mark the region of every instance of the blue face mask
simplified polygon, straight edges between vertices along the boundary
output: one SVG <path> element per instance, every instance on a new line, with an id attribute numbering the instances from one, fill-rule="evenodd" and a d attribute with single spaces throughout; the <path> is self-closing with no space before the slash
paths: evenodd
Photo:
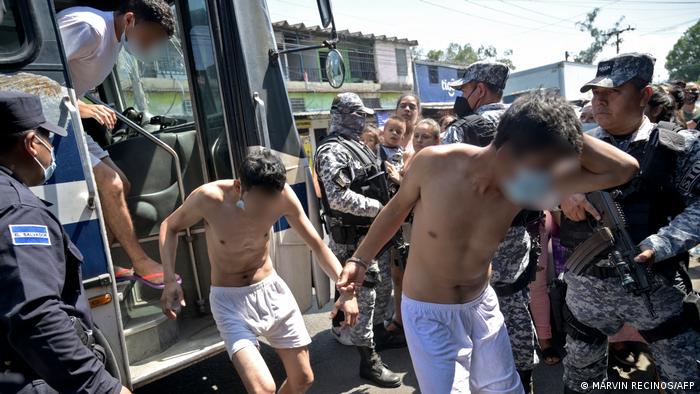
<path id="1" fill-rule="evenodd" d="M 520 206 L 528 208 L 552 208 L 556 203 L 558 199 L 553 189 L 553 183 L 552 176 L 548 171 L 536 170 L 522 168 L 517 171 L 515 176 L 502 182 L 502 190 L 506 198 L 513 203 Z"/>
<path id="2" fill-rule="evenodd" d="M 46 144 L 42 139 L 37 137 L 41 144 L 47 149 L 51 152 L 51 163 L 46 167 L 44 167 L 35 155 L 34 159 L 39 165 L 43 171 L 43 179 L 44 183 L 48 181 L 53 175 L 57 167 L 57 163 L 55 158 L 54 149 Z"/>

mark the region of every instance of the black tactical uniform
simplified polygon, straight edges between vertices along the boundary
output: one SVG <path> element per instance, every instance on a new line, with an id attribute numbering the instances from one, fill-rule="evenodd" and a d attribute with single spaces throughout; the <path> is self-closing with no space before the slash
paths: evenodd
<path id="1" fill-rule="evenodd" d="M 473 109 L 468 101 L 474 91 L 467 97 L 460 96 L 456 98 L 454 110 L 459 118 L 450 124 L 441 137 L 441 143 L 465 143 L 478 146 L 486 146 L 493 140 L 500 117 L 507 108 L 505 104 L 498 102 L 485 103 L 479 104 L 479 100 Z M 465 85 L 473 81 L 484 83 L 494 89 L 504 89 L 509 73 L 508 67 L 501 63 L 483 61 L 474 63 L 465 70 L 463 77 L 450 83 L 450 87 L 458 91 Z"/>
<path id="2" fill-rule="evenodd" d="M 39 393 L 120 393 L 121 383 L 109 374 L 100 360 L 89 346 L 92 323 L 89 307 L 82 284 L 81 271 L 82 255 L 71 241 L 58 220 L 48 209 L 49 204 L 35 196 L 9 168 L 0 165 L 0 368 L 7 374 L 23 378 L 26 384 L 23 389 L 2 392 Z M 41 127 L 64 136 L 66 131 L 46 123 L 41 112 L 41 103 L 37 97 L 27 95 L 0 93 L 0 116 L 5 124 L 0 133 L 20 132 Z"/>
<path id="3" fill-rule="evenodd" d="M 358 140 L 365 124 L 365 116 L 375 113 L 364 106 L 359 96 L 353 93 L 341 93 L 332 101 L 330 134 L 317 149 L 315 160 L 316 171 L 321 190 L 324 221 L 331 240 L 329 246 L 339 260 L 344 263 L 353 253 L 372 222 L 388 199 L 388 191 L 385 178 L 373 152 Z M 356 325 L 346 330 L 338 327 L 338 316 L 334 321 L 333 331 L 341 343 L 357 346 L 361 356 L 360 375 L 384 387 L 400 387 L 400 377 L 384 367 L 375 348 L 373 327 L 382 323 L 388 316 L 390 311 L 392 286 L 388 253 L 383 253 L 368 266 L 364 285 L 358 290 L 359 317 Z"/>
<path id="4" fill-rule="evenodd" d="M 651 248 L 655 253 L 649 279 L 651 290 L 648 300 L 651 310 L 646 306 L 644 295 L 627 292 L 617 272 L 608 259 L 609 249 L 595 256 L 595 262 L 578 275 L 570 270 L 564 275 L 568 286 L 566 301 L 568 307 L 567 354 L 564 360 L 564 379 L 568 392 L 590 392 L 593 382 L 602 382 L 606 377 L 606 336 L 613 335 L 626 323 L 638 329 L 649 345 L 662 382 L 695 382 L 695 388 L 679 386 L 665 387 L 668 393 L 696 393 L 700 382 L 700 371 L 695 364 L 700 355 L 700 335 L 693 328 L 696 317 L 684 310 L 683 299 L 691 284 L 678 282 L 688 256 L 686 250 L 700 241 L 700 142 L 695 134 L 686 131 L 678 132 L 658 127 L 643 116 L 639 129 L 627 136 L 616 136 L 600 127 L 589 131 L 590 135 L 612 144 L 635 157 L 640 162 L 640 172 L 631 181 L 610 191 L 624 213 L 631 242 Z M 619 87 L 636 77 L 650 83 L 653 73 L 654 59 L 648 55 L 632 53 L 620 55 L 599 64 L 596 78 L 583 87 L 582 91 L 595 87 L 608 88 Z M 592 234 L 592 223 L 563 220 L 560 231 L 561 244 L 572 250 Z"/>

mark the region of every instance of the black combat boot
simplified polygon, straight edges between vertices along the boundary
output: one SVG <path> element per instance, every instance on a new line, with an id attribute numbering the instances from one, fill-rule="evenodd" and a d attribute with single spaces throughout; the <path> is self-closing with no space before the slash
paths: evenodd
<path id="1" fill-rule="evenodd" d="M 392 388 L 401 387 L 401 380 L 400 376 L 388 369 L 383 363 L 378 353 L 371 347 L 358 346 L 357 348 L 360 354 L 360 376 L 365 379 L 369 380 L 381 387 Z"/>
<path id="2" fill-rule="evenodd" d="M 522 385 L 524 389 L 525 394 L 530 394 L 532 391 L 531 385 L 532 381 L 532 375 L 533 371 L 531 370 L 517 370 L 518 374 L 520 377 Z"/>
<path id="3" fill-rule="evenodd" d="M 373 326 L 373 335 L 375 343 L 375 350 L 378 352 L 388 349 L 394 349 L 403 348 L 407 346 L 404 334 L 402 329 L 398 329 L 394 332 L 387 330 L 383 323 L 380 323 Z"/>

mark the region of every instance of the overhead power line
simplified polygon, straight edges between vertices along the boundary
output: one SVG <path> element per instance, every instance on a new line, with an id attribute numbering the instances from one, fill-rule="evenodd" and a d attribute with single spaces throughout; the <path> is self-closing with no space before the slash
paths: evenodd
<path id="1" fill-rule="evenodd" d="M 620 50 L 620 45 L 622 41 L 620 37 L 620 35 L 626 32 L 632 31 L 636 30 L 636 29 L 628 25 L 628 27 L 623 29 L 615 29 L 605 34 L 608 36 L 615 36 L 616 53 L 619 54 Z"/>

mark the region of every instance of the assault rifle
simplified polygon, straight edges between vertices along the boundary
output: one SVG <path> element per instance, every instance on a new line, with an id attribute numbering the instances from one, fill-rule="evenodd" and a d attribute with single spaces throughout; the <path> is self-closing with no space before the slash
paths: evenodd
<path id="1" fill-rule="evenodd" d="M 607 253 L 608 267 L 614 268 L 621 280 L 623 287 L 630 293 L 643 296 L 648 310 L 652 317 L 656 317 L 650 298 L 651 288 L 651 279 L 652 275 L 646 263 L 639 263 L 634 261 L 634 257 L 638 255 L 640 251 L 627 232 L 624 214 L 619 204 L 615 202 L 611 194 L 607 192 L 597 191 L 587 194 L 587 198 L 600 214 L 601 218 L 591 237 L 578 246 L 566 263 L 567 269 L 578 275 L 584 273 L 593 263 L 597 262 L 602 254 Z"/>

